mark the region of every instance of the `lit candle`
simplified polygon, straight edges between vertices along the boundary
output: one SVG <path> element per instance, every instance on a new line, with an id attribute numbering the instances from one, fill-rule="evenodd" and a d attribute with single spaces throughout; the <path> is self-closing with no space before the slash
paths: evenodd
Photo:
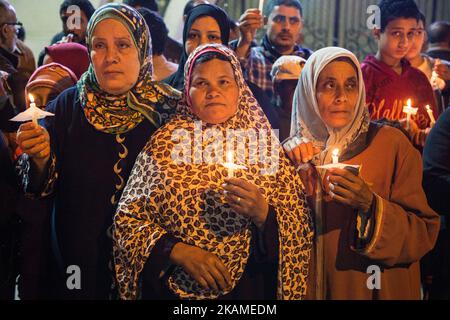
<path id="1" fill-rule="evenodd" d="M 413 108 L 411 105 L 411 99 L 408 99 L 407 101 L 407 105 L 403 107 L 403 112 L 407 114 L 407 129 L 410 129 L 410 124 L 409 124 L 411 120 L 411 115 L 416 115 L 418 110 L 418 108 Z"/>
<path id="2" fill-rule="evenodd" d="M 233 178 L 234 176 L 234 171 L 237 170 L 247 170 L 247 167 L 240 165 L 234 163 L 233 160 L 234 160 L 233 151 L 232 152 L 231 150 L 227 152 L 226 161 L 227 162 L 223 163 L 223 166 L 228 169 L 228 178 Z"/>
<path id="3" fill-rule="evenodd" d="M 34 98 L 32 94 L 31 93 L 28 95 L 30 102 L 30 107 L 33 111 L 34 108 L 37 108 L 35 102 L 34 103 Z M 32 114 L 32 122 L 36 125 L 34 126 L 38 126 L 37 117 L 38 115 L 36 111 L 35 110 Z"/>
<path id="4" fill-rule="evenodd" d="M 232 152 L 231 150 L 227 152 L 227 156 L 228 172 L 228 178 L 233 178 L 234 176 L 234 171 L 233 154 L 233 150 Z"/>
<path id="5" fill-rule="evenodd" d="M 339 149 L 337 148 L 332 151 L 332 163 L 334 164 L 338 164 L 339 162 Z"/>
<path id="6" fill-rule="evenodd" d="M 431 123 L 431 127 L 433 127 L 435 123 L 436 122 L 432 111 L 429 105 L 426 105 L 426 109 L 430 119 Z"/>
<path id="7" fill-rule="evenodd" d="M 258 7 L 260 12 L 262 13 L 263 12 L 264 0 L 259 0 L 259 7 Z"/>

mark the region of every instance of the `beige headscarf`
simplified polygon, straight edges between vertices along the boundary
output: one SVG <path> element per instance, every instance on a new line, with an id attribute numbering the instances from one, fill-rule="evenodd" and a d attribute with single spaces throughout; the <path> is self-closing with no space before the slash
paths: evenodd
<path id="1" fill-rule="evenodd" d="M 224 137 L 232 130 L 255 130 L 259 143 L 267 140 L 261 138 L 261 134 L 266 134 L 271 152 L 262 154 L 258 161 L 251 161 L 248 152 L 258 144 L 256 140 L 248 139 L 242 145 L 249 145 L 241 152 L 236 152 L 235 163 L 245 166 L 249 169 L 236 171 L 235 176 L 255 184 L 276 212 L 279 240 L 278 290 L 277 295 L 279 299 L 303 299 L 306 293 L 306 281 L 312 244 L 312 222 L 303 191 L 303 184 L 286 157 L 265 116 L 244 80 L 238 59 L 230 49 L 218 44 L 209 44 L 198 48 L 190 55 L 185 67 L 185 94 L 189 92 L 190 81 L 195 63 L 203 54 L 210 52 L 222 54 L 229 59 L 239 88 L 239 100 L 236 114 L 221 124 L 197 124 L 198 119 L 191 111 L 189 98 L 185 96 L 178 109 L 178 114 L 152 136 L 151 140 L 138 157 L 114 219 L 114 244 L 115 264 L 121 299 L 134 299 L 138 296 L 140 274 L 156 243 L 164 234 L 169 233 L 188 244 L 196 246 L 215 254 L 224 264 L 231 274 L 233 289 L 241 278 L 251 253 L 251 219 L 236 213 L 223 200 L 220 191 L 228 172 L 222 165 L 226 158 L 218 155 L 218 163 L 205 161 L 205 152 L 215 144 L 217 148 L 212 153 L 224 151 L 224 146 L 217 147 L 217 137 Z M 168 282 L 169 289 L 180 298 L 195 299 L 213 299 L 228 293 L 229 291 L 216 292 L 203 289 L 182 267 L 177 266 L 170 275 Z M 180 150 L 188 151 L 190 161 L 177 163 Z M 276 162 L 278 170 L 272 172 L 265 166 Z"/>
<path id="2" fill-rule="evenodd" d="M 368 131 L 370 120 L 369 113 L 365 103 L 365 88 L 361 68 L 358 60 L 354 54 L 346 49 L 335 47 L 327 47 L 314 52 L 312 56 L 308 59 L 303 69 L 294 95 L 291 122 L 291 139 L 296 137 L 301 138 L 306 138 L 323 150 L 313 161 L 316 165 L 321 164 L 326 164 L 331 162 L 331 152 L 335 147 L 345 151 L 360 135 Z M 354 63 L 357 69 L 359 86 L 359 96 L 353 119 L 348 125 L 343 128 L 338 130 L 327 126 L 321 118 L 316 97 L 316 89 L 319 76 L 322 71 L 329 63 L 338 58 L 347 57 Z"/>

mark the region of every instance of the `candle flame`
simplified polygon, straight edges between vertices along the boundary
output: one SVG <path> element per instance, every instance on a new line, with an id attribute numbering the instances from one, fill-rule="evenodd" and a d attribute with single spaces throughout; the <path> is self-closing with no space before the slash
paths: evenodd
<path id="1" fill-rule="evenodd" d="M 30 103 L 34 103 L 34 98 L 32 94 L 30 92 L 28 95 L 30 102 Z"/>
<path id="2" fill-rule="evenodd" d="M 431 110 L 429 105 L 426 105 L 426 109 L 428 110 Z"/>
<path id="3" fill-rule="evenodd" d="M 226 155 L 227 159 L 227 163 L 233 163 L 233 151 L 229 150 L 231 151 L 227 151 L 227 157 Z"/>
<path id="4" fill-rule="evenodd" d="M 337 148 L 333 150 L 332 153 L 333 156 L 338 156 L 339 154 L 339 149 Z"/>
<path id="5" fill-rule="evenodd" d="M 407 105 L 410 109 L 412 105 L 412 103 L 411 99 L 408 99 L 407 101 Z"/>

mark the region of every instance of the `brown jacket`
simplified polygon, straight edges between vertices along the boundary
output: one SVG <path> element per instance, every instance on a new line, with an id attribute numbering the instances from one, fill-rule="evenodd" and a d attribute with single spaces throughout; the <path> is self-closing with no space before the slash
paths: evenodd
<path id="1" fill-rule="evenodd" d="M 368 240 L 362 248 L 355 248 L 358 235 L 356 223 L 356 212 L 351 208 L 335 202 L 322 202 L 322 222 L 316 217 L 320 232 L 316 237 L 316 253 L 309 281 L 309 299 L 420 299 L 420 269 L 419 260 L 434 246 L 439 229 L 439 217 L 428 205 L 422 186 L 422 164 L 420 154 L 399 130 L 389 127 L 382 127 L 364 151 L 346 162 L 350 164 L 358 164 L 362 166 L 360 175 L 371 187 L 376 196 L 376 200 L 370 221 L 371 229 Z M 380 267 L 380 289 L 369 289 L 367 283 L 374 284 L 374 272 L 367 268 L 371 266 Z M 323 276 L 319 277 L 321 269 Z"/>

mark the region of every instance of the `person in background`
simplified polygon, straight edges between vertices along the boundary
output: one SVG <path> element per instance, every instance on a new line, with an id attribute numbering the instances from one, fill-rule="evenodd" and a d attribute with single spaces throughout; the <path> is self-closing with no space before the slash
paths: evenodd
<path id="1" fill-rule="evenodd" d="M 167 35 L 167 40 L 164 49 L 164 56 L 172 63 L 178 64 L 183 51 L 183 45 L 171 37 Z M 131 6 L 135 8 L 135 9 L 146 8 L 159 14 L 159 9 L 157 4 L 155 0 L 124 0 L 123 3 Z"/>
<path id="2" fill-rule="evenodd" d="M 172 75 L 177 71 L 178 65 L 167 60 L 164 54 L 164 49 L 165 49 L 168 37 L 168 30 L 163 20 L 156 12 L 148 10 L 147 8 L 141 8 L 137 10 L 143 17 L 149 27 L 152 39 L 152 56 L 154 69 L 153 72 L 153 79 L 156 81 L 162 80 Z"/>
<path id="3" fill-rule="evenodd" d="M 429 45 L 427 50 L 427 54 L 432 57 L 436 59 L 440 59 L 450 61 L 450 21 L 436 21 L 429 26 L 428 31 L 428 35 Z"/>
<path id="4" fill-rule="evenodd" d="M 188 12 L 183 31 L 183 44 L 184 48 L 177 71 L 172 75 L 164 80 L 168 84 L 176 89 L 181 90 L 184 88 L 184 70 L 185 64 L 189 55 L 194 49 L 203 44 L 210 43 L 220 43 L 226 46 L 228 45 L 229 35 L 230 31 L 228 17 L 224 10 L 217 6 L 209 4 L 200 4 L 195 6 Z"/>
<path id="5" fill-rule="evenodd" d="M 401 122 L 408 131 L 412 142 L 418 149 L 422 149 L 431 125 L 431 120 L 424 106 L 429 105 L 435 118 L 439 118 L 434 93 L 429 81 L 425 74 L 411 65 L 405 57 L 412 46 L 419 22 L 421 13 L 414 0 L 381 0 L 379 4 L 381 19 L 381 25 L 374 28 L 373 33 L 379 49 L 375 55 L 368 55 L 362 63 L 362 68 L 366 91 L 366 100 L 372 120 L 384 118 Z M 410 98 L 412 107 L 418 108 L 417 114 L 411 116 L 411 120 L 407 123 L 407 115 L 402 111 Z"/>
<path id="6" fill-rule="evenodd" d="M 0 0 L 0 70 L 8 74 L 5 82 L 9 87 L 9 95 L 11 99 L 3 101 L 7 104 L 13 104 L 5 107 L 14 109 L 14 113 L 24 111 L 26 107 L 25 103 L 24 90 L 26 84 L 29 78 L 36 68 L 35 61 L 32 51 L 22 42 L 17 37 L 17 29 L 21 24 L 17 19 L 16 13 L 14 7 L 8 2 L 4 0 Z"/>
<path id="7" fill-rule="evenodd" d="M 31 199 L 20 193 L 18 209 L 18 215 L 21 221 L 20 245 L 21 257 L 19 265 L 19 269 L 20 275 L 18 283 L 18 295 L 20 299 L 24 300 L 47 299 L 51 298 L 50 291 L 52 281 L 50 264 L 51 254 L 51 238 L 50 233 L 51 217 L 53 205 L 53 197 L 47 197 L 43 199 Z M 28 83 L 25 89 L 28 107 L 29 105 L 29 94 L 32 94 L 37 107 L 44 109 L 46 105 L 57 97 L 60 93 L 76 84 L 77 78 L 71 70 L 57 63 L 51 63 L 38 68 L 30 78 Z"/>
<path id="8" fill-rule="evenodd" d="M 5 109 L 5 104 L 0 104 L 0 300 L 5 301 L 10 300 L 14 300 L 16 279 L 18 274 L 18 241 L 20 232 L 17 211 L 17 205 L 19 194 L 19 186 L 17 177 L 14 171 L 13 156 L 5 130 L 12 130 L 7 121 L 11 118 L 11 110 Z M 5 94 L 3 87 L 3 83 L 0 84 L 0 97 Z M 0 79 L 1 82 L 5 80 Z"/>
<path id="9" fill-rule="evenodd" d="M 424 167 L 423 176 L 423 186 L 426 193 L 429 204 L 441 216 L 441 228 L 436 245 L 430 256 L 430 265 L 432 278 L 427 290 L 429 300 L 446 300 L 450 299 L 450 109 L 447 109 L 440 117 L 431 131 L 427 139 L 423 153 L 423 163 Z"/>
<path id="10" fill-rule="evenodd" d="M 123 3 L 132 7 L 138 10 L 138 9 L 145 8 L 152 11 L 157 12 L 159 12 L 159 8 L 156 0 L 124 0 Z"/>
<path id="11" fill-rule="evenodd" d="M 262 13 L 257 9 L 248 9 L 241 17 L 239 21 L 240 27 L 240 37 L 237 43 L 235 50 L 239 58 L 247 81 L 254 84 L 261 89 L 271 99 L 273 95 L 273 83 L 270 74 L 274 62 L 282 55 L 297 55 L 307 60 L 313 51 L 302 47 L 296 43 L 298 36 L 302 31 L 303 27 L 303 10 L 299 0 L 268 0 L 263 13 L 268 16 L 267 31 L 263 38 L 260 46 L 252 47 L 256 31 L 263 26 L 263 18 Z"/>
<path id="12" fill-rule="evenodd" d="M 69 42 L 67 43 L 59 43 L 46 47 L 45 50 L 46 54 L 43 61 L 43 65 L 51 63 L 57 63 L 62 65 L 70 69 L 75 75 L 79 79 L 88 69 L 90 63 L 89 58 L 88 51 L 86 46 L 73 42 Z"/>
<path id="13" fill-rule="evenodd" d="M 54 100 L 60 93 L 76 84 L 78 80 L 77 76 L 68 68 L 58 63 L 50 63 L 38 68 L 30 78 L 25 89 L 25 95 L 27 100 L 27 104 L 29 107 L 29 94 L 32 94 L 37 107 L 44 109 L 50 101 Z"/>
<path id="14" fill-rule="evenodd" d="M 274 129 L 279 129 L 279 138 L 281 142 L 290 136 L 290 131 L 293 97 L 297 83 L 306 60 L 300 57 L 285 55 L 287 56 L 282 56 L 276 60 L 272 67 L 271 75 L 274 89 L 273 103 L 274 109 L 277 113 L 278 125 Z"/>
<path id="15" fill-rule="evenodd" d="M 420 18 L 414 38 L 413 38 L 411 47 L 406 55 L 406 59 L 410 62 L 412 67 L 417 68 L 425 74 L 429 80 L 435 94 L 439 115 L 444 111 L 446 107 L 444 99 L 444 95 L 448 95 L 450 91 L 450 62 L 444 60 L 432 58 L 426 54 L 422 53 L 424 45 L 426 44 L 426 29 L 425 31 L 426 21 L 425 17 L 421 12 Z"/>
<path id="16" fill-rule="evenodd" d="M 439 59 L 447 61 L 450 61 L 450 21 L 438 21 L 431 24 L 428 29 L 428 40 L 429 44 L 428 46 L 427 55 L 435 59 Z M 450 104 L 450 92 L 444 92 L 443 96 L 444 100 L 444 105 L 446 109 Z M 437 74 L 442 78 L 446 78 L 445 74 L 447 69 L 441 68 L 436 70 Z M 447 88 L 450 88 L 450 83 L 447 82 Z"/>
<path id="17" fill-rule="evenodd" d="M 86 32 L 87 25 L 95 10 L 95 8 L 89 0 L 65 0 L 61 3 L 59 12 L 62 24 L 62 31 L 53 36 L 51 40 L 50 45 L 60 42 L 75 42 L 85 46 Z M 39 55 L 38 62 L 38 66 L 42 65 L 46 53 L 44 49 Z M 75 6 L 80 9 L 76 11 L 72 10 L 71 6 Z M 78 12 L 81 13 L 79 17 L 75 16 Z"/>

